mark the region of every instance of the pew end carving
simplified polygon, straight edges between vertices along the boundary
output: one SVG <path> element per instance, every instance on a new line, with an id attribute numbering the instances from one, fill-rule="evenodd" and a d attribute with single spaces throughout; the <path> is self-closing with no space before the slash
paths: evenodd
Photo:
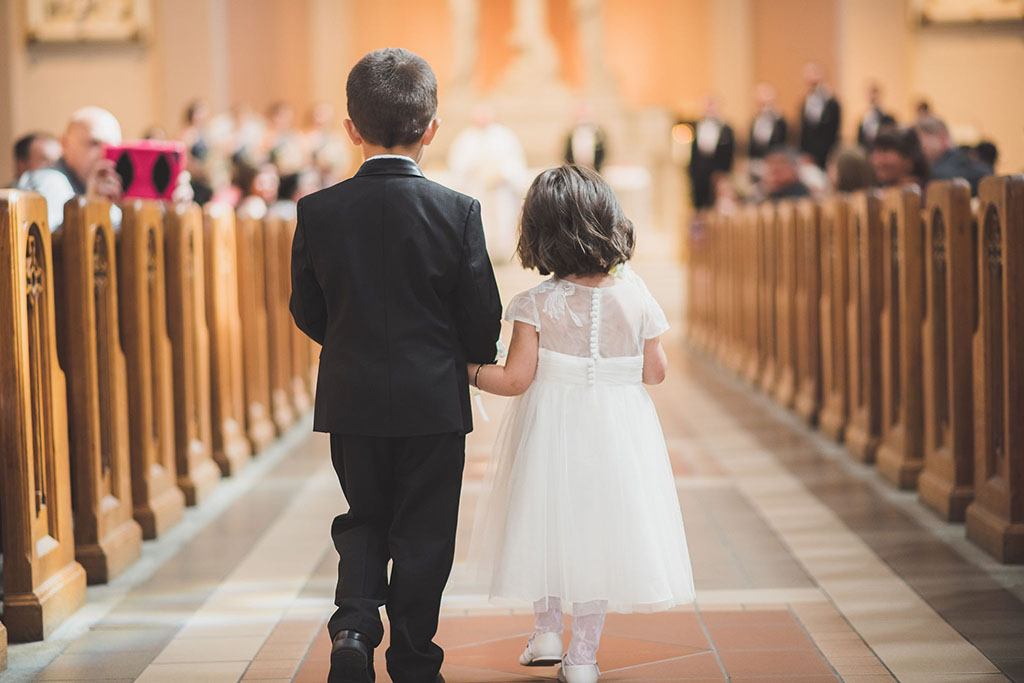
<path id="1" fill-rule="evenodd" d="M 797 342 L 795 369 L 797 389 L 794 405 L 795 412 L 808 424 L 813 425 L 817 423 L 822 397 L 821 330 L 821 248 L 820 229 L 821 213 L 818 204 L 810 198 L 799 200 L 796 211 L 796 239 L 795 250 L 796 268 L 795 321 L 794 326 Z"/>
<path id="2" fill-rule="evenodd" d="M 2 523 L 4 623 L 11 643 L 44 639 L 86 600 L 86 573 L 75 558 L 65 376 L 57 358 L 53 250 L 45 200 L 39 194 L 0 189 L 0 257 L 4 266 L 0 271 L 0 323 L 6 331 L 0 337 L 0 384 L 6 400 L 0 402 L 0 431 L 4 440 L 0 452 L 3 486 L 0 509 Z"/>
<path id="3" fill-rule="evenodd" d="M 252 450 L 245 431 L 246 421 L 243 357 L 242 326 L 239 310 L 235 218 L 230 206 L 219 204 L 209 204 L 204 208 L 205 305 L 210 351 L 210 397 L 213 457 L 225 477 L 237 472 L 249 462 Z"/>
<path id="4" fill-rule="evenodd" d="M 914 184 L 885 191 L 882 202 L 882 301 L 880 333 L 881 337 L 881 439 L 877 454 L 877 466 L 880 474 L 901 489 L 915 489 L 923 463 L 922 333 L 924 288 L 922 223 L 921 218 L 922 197 L 920 189 Z"/>
<path id="5" fill-rule="evenodd" d="M 845 435 L 847 450 L 857 462 L 874 463 L 881 433 L 881 353 L 880 332 L 882 297 L 882 247 L 881 200 L 877 191 L 863 191 L 853 195 L 849 223 L 849 298 L 847 308 L 847 347 L 850 365 L 848 380 L 850 416 Z"/>
<path id="6" fill-rule="evenodd" d="M 788 200 L 780 200 L 776 209 L 776 294 L 775 298 L 776 316 L 777 375 L 773 391 L 775 400 L 784 407 L 792 409 L 796 396 L 796 366 L 798 347 L 796 323 L 797 269 L 797 211 L 795 202 Z"/>
<path id="7" fill-rule="evenodd" d="M 769 394 L 773 392 L 778 375 L 777 293 L 778 249 L 777 210 L 774 204 L 764 203 L 758 207 L 757 218 L 758 275 L 759 285 L 759 334 L 760 374 L 756 381 L 761 390 Z"/>
<path id="8" fill-rule="evenodd" d="M 822 209 L 821 255 L 820 264 L 822 292 L 820 300 L 820 317 L 823 404 L 818 420 L 822 432 L 835 441 L 843 441 L 850 411 L 848 379 L 854 365 L 848 356 L 847 309 L 850 296 L 848 271 L 850 242 L 849 237 L 850 199 L 845 196 L 835 196 L 826 201 Z"/>
<path id="9" fill-rule="evenodd" d="M 107 582 L 122 572 L 141 555 L 142 528 L 135 520 L 132 495 L 127 408 L 126 363 L 120 342 L 115 241 L 110 215 L 110 203 L 103 200 L 87 200 L 79 195 L 64 206 L 64 223 L 56 233 L 55 249 L 62 276 L 57 278 L 58 306 L 58 355 L 68 376 L 69 447 L 73 484 L 76 557 L 85 569 L 90 584 Z"/>
<path id="10" fill-rule="evenodd" d="M 973 341 L 974 431 L 974 467 L 975 499 L 966 509 L 966 531 L 968 538 L 1004 563 L 1024 563 L 1024 419 L 1024 355 L 1021 350 L 1024 339 L 1024 235 L 1024 175 L 984 178 L 980 184 L 977 217 L 977 303 L 978 329 Z"/>
<path id="11" fill-rule="evenodd" d="M 265 290 L 267 318 L 270 385 L 270 397 L 273 420 L 279 432 L 283 433 L 294 423 L 296 406 L 291 395 L 291 329 L 292 321 L 289 309 L 290 287 L 290 267 L 286 265 L 290 260 L 290 245 L 286 245 L 284 240 L 286 217 L 270 214 L 264 222 Z M 288 260 L 282 258 L 281 250 L 286 251 Z"/>
<path id="12" fill-rule="evenodd" d="M 182 519 L 185 497 L 178 487 L 174 437 L 172 354 L 167 329 L 167 319 L 163 208 L 158 202 L 135 200 L 122 204 L 123 221 L 117 233 L 121 338 L 127 363 L 127 386 L 132 490 L 135 520 L 141 525 L 144 538 L 152 540 Z"/>

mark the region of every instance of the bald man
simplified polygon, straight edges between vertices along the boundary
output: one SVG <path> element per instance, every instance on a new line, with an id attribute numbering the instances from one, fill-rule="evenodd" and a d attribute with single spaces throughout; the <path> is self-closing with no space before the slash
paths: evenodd
<path id="1" fill-rule="evenodd" d="M 67 201 L 78 195 L 94 198 L 104 198 L 116 203 L 122 197 L 122 186 L 113 161 L 103 158 L 106 146 L 122 144 L 121 128 L 115 116 L 101 107 L 89 106 L 75 111 L 71 116 L 61 140 L 62 154 L 52 169 L 43 169 L 24 173 L 18 181 L 17 188 L 39 192 L 47 199 L 50 231 L 58 229 L 63 221 L 63 208 Z M 175 201 L 191 201 L 192 196 L 187 175 L 179 177 L 174 197 Z M 112 209 L 112 218 L 115 224 L 120 224 L 121 212 L 115 205 Z"/>

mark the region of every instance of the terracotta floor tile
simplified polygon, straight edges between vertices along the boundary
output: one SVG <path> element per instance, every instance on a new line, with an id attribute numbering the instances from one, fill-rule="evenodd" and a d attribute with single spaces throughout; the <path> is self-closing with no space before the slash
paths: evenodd
<path id="1" fill-rule="evenodd" d="M 604 635 L 632 639 L 647 640 L 697 648 L 708 648 L 709 644 L 696 614 L 691 612 L 686 613 L 674 612 L 626 615 L 622 614 L 613 614 L 606 617 Z"/>
<path id="2" fill-rule="evenodd" d="M 726 670 L 730 676 L 768 676 L 819 675 L 831 674 L 831 668 L 817 651 L 803 650 L 769 650 L 765 651 L 747 650 L 719 652 Z"/>
<path id="3" fill-rule="evenodd" d="M 617 669 L 608 666 L 602 652 L 599 656 L 599 661 L 602 671 L 602 680 L 636 681 L 645 680 L 725 680 L 721 668 L 713 652 L 704 652 L 662 661 Z"/>

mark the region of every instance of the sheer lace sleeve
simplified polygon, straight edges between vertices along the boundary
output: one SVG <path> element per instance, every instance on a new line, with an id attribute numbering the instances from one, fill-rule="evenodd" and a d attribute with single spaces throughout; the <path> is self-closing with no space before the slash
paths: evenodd
<path id="1" fill-rule="evenodd" d="M 670 328 L 664 312 L 652 295 L 648 292 L 645 297 L 645 302 L 644 313 L 641 328 L 641 337 L 646 340 L 660 336 Z"/>
<path id="2" fill-rule="evenodd" d="M 539 317 L 535 301 L 531 292 L 527 291 L 516 295 L 507 306 L 504 319 L 509 322 L 520 321 L 535 326 L 539 332 L 540 324 Z"/>

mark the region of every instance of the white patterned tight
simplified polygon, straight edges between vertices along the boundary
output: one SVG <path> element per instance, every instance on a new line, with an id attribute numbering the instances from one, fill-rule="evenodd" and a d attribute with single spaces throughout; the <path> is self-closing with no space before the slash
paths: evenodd
<path id="1" fill-rule="evenodd" d="M 579 665 L 596 664 L 596 657 L 603 628 L 607 603 L 603 600 L 584 603 L 574 603 L 573 608 L 572 637 L 566 654 L 565 663 L 569 665 Z M 559 598 L 550 597 L 534 602 L 535 618 L 535 631 L 540 632 L 563 633 L 563 624 L 561 602 Z"/>

